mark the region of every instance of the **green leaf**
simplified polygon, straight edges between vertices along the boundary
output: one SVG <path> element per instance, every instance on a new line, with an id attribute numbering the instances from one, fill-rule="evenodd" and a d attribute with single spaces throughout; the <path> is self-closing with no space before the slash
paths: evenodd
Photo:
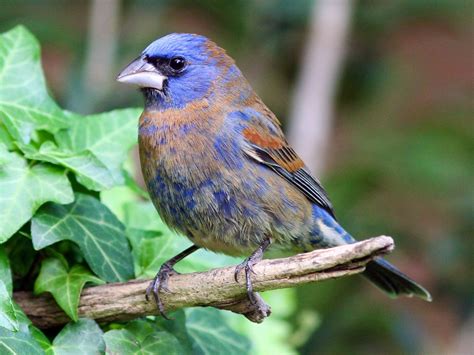
<path id="1" fill-rule="evenodd" d="M 157 332 L 148 336 L 141 342 L 139 342 L 133 333 L 125 329 L 119 330 L 112 330 L 106 333 L 104 337 L 106 343 L 107 353 L 120 355 L 137 354 L 176 354 L 178 355 L 183 353 L 179 350 L 180 345 L 175 337 L 168 333 L 164 332 Z"/>
<path id="2" fill-rule="evenodd" d="M 251 344 L 248 339 L 233 331 L 225 322 L 222 316 L 218 310 L 209 308 L 209 309 L 194 308 L 186 310 L 186 324 L 189 335 L 193 343 L 193 352 L 196 354 L 215 354 L 219 353 L 232 354 L 243 354 L 250 353 Z"/>
<path id="3" fill-rule="evenodd" d="M 187 248 L 192 244 L 183 237 L 173 233 L 166 235 L 162 235 L 158 232 L 131 229 L 126 231 L 132 246 L 132 253 L 134 257 L 135 265 L 135 272 L 138 278 L 146 278 L 153 277 L 157 272 L 163 263 Z M 188 257 L 179 263 L 175 268 L 180 272 L 189 272 L 204 271 L 217 266 L 221 266 L 226 263 L 219 263 L 219 260 L 226 260 L 228 265 L 232 263 L 232 257 L 214 255 L 209 259 L 209 251 L 201 251 Z"/>
<path id="4" fill-rule="evenodd" d="M 227 325 L 227 321 L 222 315 L 220 311 L 213 309 L 195 308 L 178 311 L 172 314 L 173 322 L 168 322 L 158 317 L 156 323 L 159 328 L 170 332 L 179 339 L 181 345 L 186 348 L 192 348 L 192 354 L 214 354 L 218 353 L 233 354 L 243 354 L 250 353 L 251 348 L 251 344 L 249 340 L 235 332 Z"/>
<path id="5" fill-rule="evenodd" d="M 3 245 L 8 256 L 10 262 L 10 266 L 12 274 L 18 276 L 16 277 L 22 278 L 26 276 L 35 260 L 37 252 L 34 249 L 32 243 L 31 238 L 21 231 L 18 232 Z"/>
<path id="6" fill-rule="evenodd" d="M 32 220 L 31 230 L 34 248 L 38 250 L 62 240 L 70 240 L 78 244 L 88 264 L 95 274 L 104 280 L 111 282 L 118 281 L 124 281 L 133 277 L 133 262 L 128 242 L 124 232 L 124 227 L 116 217 L 98 200 L 88 195 L 77 194 L 75 202 L 69 205 L 48 204 L 42 207 Z"/>
<path id="7" fill-rule="evenodd" d="M 142 109 L 123 109 L 104 113 L 86 116 L 80 116 L 76 114 L 68 112 L 66 113 L 70 123 L 69 129 L 58 132 L 55 136 L 58 145 L 62 150 L 66 150 L 77 153 L 87 151 L 91 152 L 111 173 L 116 183 L 121 185 L 125 181 L 121 171 L 121 167 L 126 158 L 126 155 L 132 146 L 137 143 L 137 122 Z"/>
<path id="8" fill-rule="evenodd" d="M 44 350 L 46 354 L 52 354 L 52 345 L 50 341 L 42 331 L 32 325 L 30 325 L 28 329 L 30 334 L 34 339 L 41 347 Z"/>
<path id="9" fill-rule="evenodd" d="M 106 347 L 106 352 L 119 355 L 138 354 L 174 354 L 179 355 L 184 353 L 183 348 L 177 338 L 168 332 L 161 331 L 152 323 L 145 320 L 138 320 L 129 323 L 125 329 L 115 330 L 108 331 L 104 336 Z"/>
<path id="10" fill-rule="evenodd" d="M 30 327 L 33 327 L 31 321 L 26 315 L 20 307 L 13 300 L 12 302 L 16 319 L 17 319 L 19 326 L 19 331 L 25 333 L 30 333 Z"/>
<path id="11" fill-rule="evenodd" d="M 162 264 L 172 257 L 189 247 L 191 243 L 188 239 L 172 231 L 163 223 L 151 202 L 132 202 L 124 205 L 125 224 L 127 225 L 127 233 L 132 245 L 135 264 L 135 268 L 137 277 L 153 277 Z M 205 250 L 199 250 L 186 258 L 177 265 L 176 269 L 181 272 L 188 272 L 203 271 L 213 268 L 240 263 L 240 259 L 220 254 L 211 253 Z"/>
<path id="12" fill-rule="evenodd" d="M 4 282 L 0 280 L 0 327 L 2 327 L 12 331 L 17 331 L 19 328 L 18 320 L 17 320 L 12 300 L 10 294 L 5 285 Z"/>
<path id="13" fill-rule="evenodd" d="M 20 26 L 0 36 L 0 140 L 11 150 L 15 148 L 13 141 L 24 152 L 27 158 L 62 165 L 75 173 L 79 182 L 89 189 L 100 191 L 124 183 L 121 166 L 127 152 L 137 139 L 137 119 L 141 111 L 137 109 L 118 110 L 101 114 L 85 116 L 62 111 L 48 95 L 40 64 L 39 45 L 34 37 L 24 28 Z M 44 142 L 39 149 L 30 144 L 31 140 L 36 137 L 35 132 L 43 129 L 55 135 L 56 144 L 51 141 Z"/>
<path id="14" fill-rule="evenodd" d="M 103 333 L 95 321 L 88 319 L 80 319 L 75 323 L 70 323 L 66 325 L 56 337 L 53 342 L 52 347 L 46 351 L 46 354 L 57 355 L 76 355 L 100 354 L 105 352 L 105 345 L 103 337 Z"/>
<path id="15" fill-rule="evenodd" d="M 43 143 L 39 149 L 32 146 L 18 144 L 22 150 L 29 159 L 39 160 L 61 165 L 69 169 L 75 173 L 79 182 L 89 189 L 98 191 L 107 190 L 114 186 L 124 184 L 125 180 L 121 168 L 127 153 L 137 140 L 137 117 L 141 114 L 139 109 L 123 109 L 100 114 L 85 116 L 67 112 L 69 128 L 62 130 L 55 135 L 57 145 L 50 141 Z"/>
<path id="16" fill-rule="evenodd" d="M 45 202 L 50 201 L 61 203 L 71 203 L 74 198 L 69 180 L 66 175 L 64 170 L 47 164 L 37 164 L 32 166 L 27 164 L 26 160 L 16 153 L 7 152 L 4 146 L 0 145 L 0 160 L 4 158 L 8 162 L 0 167 L 0 244 L 9 239 L 17 230 L 31 218 L 36 210 Z"/>
<path id="17" fill-rule="evenodd" d="M 41 330 L 32 325 L 31 321 L 26 315 L 20 307 L 15 303 L 13 303 L 16 317 L 19 323 L 19 332 L 13 333 L 13 337 L 20 332 L 24 334 L 29 341 L 39 344 L 41 348 L 45 351 L 51 348 L 51 343 L 47 337 L 43 334 Z"/>
<path id="18" fill-rule="evenodd" d="M 155 231 L 159 232 L 163 234 L 174 234 L 159 217 L 158 213 L 153 205 L 150 201 L 145 202 L 131 202 L 124 205 L 125 223 L 129 229 L 138 229 L 150 231 Z"/>
<path id="19" fill-rule="evenodd" d="M 3 282 L 4 285 L 7 290 L 9 295 L 11 296 L 12 292 L 12 276 L 10 264 L 9 259 L 7 255 L 3 246 L 0 246 L 0 282 Z"/>
<path id="20" fill-rule="evenodd" d="M 45 353 L 40 346 L 32 336 L 28 333 L 16 331 L 16 332 L 0 327 L 0 354 L 13 354 L 24 355 L 22 354 L 34 355 L 38 354 L 41 355 Z"/>
<path id="21" fill-rule="evenodd" d="M 4 124 L 0 121 L 0 143 L 4 144 L 7 148 L 9 150 L 13 150 L 16 148 L 14 144 L 13 138 L 11 136 L 8 132 Z M 0 166 L 2 165 L 2 161 L 0 159 Z"/>
<path id="22" fill-rule="evenodd" d="M 97 284 L 102 284 L 105 282 L 94 276 L 91 272 L 81 265 L 74 265 L 69 271 L 66 263 L 58 258 L 48 258 L 43 261 L 40 272 L 34 286 L 34 291 L 36 295 L 45 292 L 50 292 L 58 304 L 70 318 L 77 322 L 78 318 L 77 309 L 81 292 L 84 286 L 88 281 Z"/>
<path id="23" fill-rule="evenodd" d="M 171 316 L 172 321 L 170 322 L 162 317 L 155 317 L 155 325 L 160 329 L 168 332 L 174 335 L 178 340 L 185 351 L 185 353 L 192 353 L 192 342 L 187 331 L 186 326 L 186 315 L 184 309 L 180 309 L 173 312 L 169 313 L 170 318 Z"/>
<path id="24" fill-rule="evenodd" d="M 58 148 L 52 141 L 47 141 L 41 145 L 39 149 L 26 145 L 19 145 L 27 158 L 34 160 L 38 160 L 60 165 L 64 166 L 76 174 L 78 181 L 88 189 L 98 191 L 111 188 L 115 183 L 113 175 L 102 162 L 89 151 L 75 152 Z"/>
<path id="25" fill-rule="evenodd" d="M 247 335 L 252 343 L 252 353 L 259 354 L 269 353 L 270 354 L 298 354 L 296 347 L 306 341 L 308 336 L 313 333 L 317 324 L 317 315 L 315 311 L 309 310 L 302 311 L 303 319 L 298 317 L 294 324 L 288 321 L 297 309 L 296 288 L 288 288 L 265 292 L 261 295 L 267 303 L 272 305 L 272 316 L 267 319 L 261 324 L 250 322 L 245 318 L 240 315 L 229 312 L 222 312 L 222 315 L 230 326 L 241 334 Z M 295 323 L 298 327 L 295 331 Z"/>
<path id="26" fill-rule="evenodd" d="M 126 203 L 140 199 L 134 191 L 127 186 L 117 186 L 105 191 L 100 191 L 100 198 L 101 202 L 109 208 L 121 221 L 125 221 L 124 214 L 124 208 L 123 208 Z"/>
<path id="27" fill-rule="evenodd" d="M 40 63 L 40 47 L 34 36 L 22 26 L 18 26 L 0 36 L 0 119 L 5 125 L 8 131 L 14 139 L 25 144 L 29 143 L 35 130 L 46 130 L 53 133 L 67 126 L 67 120 L 62 111 L 49 96 Z"/>

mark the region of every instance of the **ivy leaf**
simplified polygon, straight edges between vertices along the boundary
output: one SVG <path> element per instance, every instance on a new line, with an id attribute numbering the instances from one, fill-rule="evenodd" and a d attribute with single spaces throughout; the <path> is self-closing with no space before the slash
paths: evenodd
<path id="1" fill-rule="evenodd" d="M 69 323 L 60 331 L 52 343 L 44 334 L 42 331 L 31 325 L 29 326 L 28 331 L 34 339 L 41 347 L 46 355 L 70 355 L 99 354 L 104 353 L 105 345 L 103 338 L 103 332 L 93 320 L 87 319 L 80 319 L 75 323 Z"/>
<path id="2" fill-rule="evenodd" d="M 177 234 L 172 232 L 160 218 L 156 209 L 150 201 L 146 202 L 130 202 L 125 204 L 123 208 L 125 217 L 125 223 L 128 228 L 135 229 L 139 229 L 149 231 L 155 231 L 165 235 L 170 234 Z"/>
<path id="3" fill-rule="evenodd" d="M 125 329 L 113 330 L 106 333 L 104 337 L 106 344 L 107 353 L 120 355 L 137 354 L 148 354 L 153 355 L 158 353 L 167 354 L 174 354 L 178 355 L 182 354 L 178 340 L 172 335 L 166 332 L 156 332 L 148 336 L 142 341 L 138 341 L 136 336 L 131 332 Z"/>
<path id="4" fill-rule="evenodd" d="M 84 267 L 80 265 L 75 265 L 69 270 L 64 261 L 57 258 L 48 258 L 42 262 L 40 272 L 34 286 L 34 291 L 36 295 L 45 292 L 50 292 L 58 304 L 70 318 L 77 322 L 78 318 L 77 310 L 82 289 L 87 282 L 91 282 L 95 284 L 102 284 L 105 282 L 96 277 Z"/>
<path id="5" fill-rule="evenodd" d="M 191 243 L 188 239 L 170 230 L 162 221 L 153 205 L 149 202 L 130 202 L 124 205 L 124 220 L 127 227 L 127 233 L 132 246 L 135 264 L 135 268 L 137 277 L 153 277 L 162 264 L 175 255 L 189 247 Z M 237 264 L 240 259 L 220 254 L 216 254 L 202 249 L 194 253 L 179 263 L 176 268 L 179 272 L 192 272 L 209 270 L 211 268 L 219 267 L 227 265 Z"/>
<path id="6" fill-rule="evenodd" d="M 11 297 L 3 281 L 0 280 L 0 326 L 7 329 L 11 331 L 18 331 L 19 327 L 18 321 L 16 317 L 15 311 Z"/>
<path id="7" fill-rule="evenodd" d="M 251 344 L 248 339 L 232 330 L 225 322 L 218 310 L 209 308 L 209 309 L 192 308 L 186 310 L 186 327 L 193 344 L 193 352 L 196 354 L 214 354 L 218 353 L 233 354 L 246 354 L 250 353 Z"/>
<path id="8" fill-rule="evenodd" d="M 8 131 L 14 139 L 25 144 L 29 143 L 35 130 L 45 130 L 54 133 L 63 128 L 67 127 L 67 120 L 62 111 L 48 95 L 44 77 L 40 63 L 40 48 L 38 42 L 30 32 L 20 25 L 0 36 L 0 119 L 5 125 Z"/>
<path id="9" fill-rule="evenodd" d="M 23 311 L 16 303 L 12 302 L 16 318 L 18 322 L 19 326 L 17 331 L 11 331 L 4 328 L 0 327 L 0 354 L 45 354 L 45 351 L 51 348 L 51 343 L 47 337 L 37 328 L 33 326 L 31 320 L 27 317 Z M 52 352 L 47 353 L 52 355 Z"/>
<path id="10" fill-rule="evenodd" d="M 55 338 L 50 348 L 46 350 L 46 355 L 68 355 L 99 354 L 105 353 L 105 345 L 102 331 L 95 321 L 90 319 L 80 319 L 75 323 L 70 323 L 65 326 Z"/>
<path id="11" fill-rule="evenodd" d="M 34 249 L 38 250 L 62 240 L 70 240 L 78 244 L 88 264 L 94 273 L 104 280 L 111 282 L 124 281 L 133 277 L 133 263 L 130 250 L 123 226 L 119 220 L 112 214 L 108 208 L 95 198 L 87 195 L 77 194 L 75 202 L 65 206 L 51 203 L 42 207 L 32 220 L 31 231 Z"/>
<path id="12" fill-rule="evenodd" d="M 3 245 L 8 256 L 10 263 L 11 273 L 19 278 L 24 278 L 28 273 L 35 260 L 37 252 L 34 250 L 30 236 L 21 231 L 18 232 Z"/>
<path id="13" fill-rule="evenodd" d="M 19 333 L 23 333 L 26 338 L 30 342 L 37 343 L 45 351 L 51 347 L 51 343 L 48 338 L 44 335 L 42 331 L 35 327 L 30 320 L 19 306 L 15 303 L 13 303 L 16 317 L 18 321 L 19 325 L 19 332 L 12 332 L 12 336 L 15 337 Z"/>
<path id="14" fill-rule="evenodd" d="M 44 351 L 36 341 L 29 333 L 21 332 L 16 331 L 16 332 L 0 327 L 0 354 L 14 354 L 43 355 Z"/>
<path id="15" fill-rule="evenodd" d="M 105 333 L 104 338 L 106 345 L 106 353 L 121 355 L 136 354 L 174 354 L 179 355 L 184 353 L 183 348 L 177 338 L 173 335 L 165 331 L 161 331 L 153 324 L 145 320 L 130 322 L 124 329 L 116 330 L 112 330 Z"/>
<path id="16" fill-rule="evenodd" d="M 27 164 L 26 160 L 16 153 L 11 153 L 6 150 L 4 146 L 0 145 L 0 160 L 4 159 L 9 162 L 0 167 L 0 244 L 9 239 L 19 228 L 31 218 L 36 210 L 45 202 L 51 201 L 63 204 L 72 202 L 74 198 L 70 183 L 63 169 L 46 164 L 38 164 L 31 166 Z"/>
<path id="17" fill-rule="evenodd" d="M 140 114 L 140 109 L 123 109 L 95 115 L 83 116 L 66 111 L 70 128 L 62 130 L 55 135 L 57 145 L 50 141 L 43 143 L 39 149 L 26 145 L 19 145 L 21 149 L 29 159 L 39 160 L 61 165 L 69 169 L 75 173 L 79 182 L 89 189 L 97 191 L 107 190 L 114 186 L 124 184 L 125 180 L 121 167 L 129 150 L 137 141 L 137 118 Z"/>
<path id="18" fill-rule="evenodd" d="M 89 151 L 85 150 L 80 152 L 74 152 L 58 148 L 53 142 L 47 141 L 38 149 L 28 145 L 19 145 L 27 158 L 34 160 L 38 160 L 60 165 L 64 166 L 76 174 L 77 180 L 86 187 L 91 190 L 99 191 L 111 188 L 115 183 L 113 175 L 102 162 Z"/>
<path id="19" fill-rule="evenodd" d="M 174 233 L 163 235 L 159 232 L 148 231 L 144 230 L 128 229 L 127 233 L 132 246 L 132 253 L 134 257 L 135 265 L 135 272 L 138 278 L 143 278 L 154 277 L 156 273 L 164 262 L 191 246 L 191 242 L 185 238 Z M 204 250 L 194 253 L 179 263 L 176 268 L 180 272 L 187 272 L 206 271 L 213 267 L 228 265 L 236 263 L 235 259 L 230 257 L 213 254 Z"/>
<path id="20" fill-rule="evenodd" d="M 155 324 L 158 328 L 169 332 L 178 338 L 181 345 L 186 349 L 186 353 L 200 354 L 249 354 L 253 349 L 251 343 L 247 338 L 237 333 L 228 326 L 226 320 L 223 316 L 220 311 L 210 308 L 191 308 L 193 309 L 179 310 L 172 313 L 173 322 L 166 321 L 161 318 L 156 319 Z"/>
<path id="21" fill-rule="evenodd" d="M 181 345 L 185 349 L 185 353 L 192 353 L 192 342 L 187 331 L 186 326 L 186 315 L 184 309 L 180 309 L 170 313 L 169 315 L 173 321 L 171 323 L 162 317 L 156 317 L 155 321 L 155 325 L 160 329 L 168 332 L 172 334 L 177 338 Z"/>
<path id="22" fill-rule="evenodd" d="M 137 143 L 137 121 L 142 109 L 123 109 L 99 114 L 82 116 L 66 111 L 70 124 L 69 129 L 58 132 L 55 136 L 57 142 L 60 149 L 78 153 L 86 151 L 91 152 L 111 173 L 116 184 L 123 184 L 125 181 L 121 171 L 121 167 L 126 155 L 132 146 Z"/>
<path id="23" fill-rule="evenodd" d="M 4 144 L 7 148 L 9 150 L 13 150 L 16 148 L 12 137 L 11 136 L 8 132 L 4 124 L 0 121 L 0 143 Z M 2 161 L 0 159 L 0 166 L 2 165 Z"/>
<path id="24" fill-rule="evenodd" d="M 40 347 L 44 350 L 45 354 L 53 354 L 51 350 L 52 350 L 52 345 L 50 341 L 42 331 L 32 325 L 30 325 L 28 330 L 31 335 L 34 339 L 40 346 Z"/>
<path id="25" fill-rule="evenodd" d="M 3 246 L 0 246 L 0 282 L 4 282 L 3 283 L 9 295 L 11 296 L 12 292 L 12 276 L 11 269 L 8 256 L 7 255 Z"/>
<path id="26" fill-rule="evenodd" d="M 232 324 L 234 329 L 238 329 L 242 334 L 246 334 L 252 342 L 252 353 L 257 354 L 281 354 L 297 354 L 296 347 L 294 343 L 288 341 L 289 334 L 292 334 L 292 325 L 287 321 L 295 312 L 297 308 L 296 288 L 288 288 L 265 292 L 262 296 L 267 303 L 272 305 L 272 316 L 265 320 L 264 324 L 258 324 L 250 322 L 245 318 L 229 312 L 224 312 L 223 314 L 228 324 Z M 303 319 L 298 322 L 303 330 L 305 331 L 299 335 L 304 339 L 314 332 L 318 324 L 318 317 L 316 311 L 305 310 Z"/>

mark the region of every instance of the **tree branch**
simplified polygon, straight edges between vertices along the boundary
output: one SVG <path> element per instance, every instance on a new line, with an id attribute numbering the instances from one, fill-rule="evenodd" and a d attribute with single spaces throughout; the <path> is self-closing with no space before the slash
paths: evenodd
<path id="1" fill-rule="evenodd" d="M 356 274 L 362 272 L 366 263 L 378 255 L 388 253 L 394 249 L 393 239 L 384 235 L 352 244 L 328 249 L 318 250 L 281 259 L 266 259 L 255 265 L 252 280 L 255 291 L 263 291 L 291 287 L 322 280 Z M 162 292 L 161 296 L 168 312 L 185 307 L 210 306 L 235 312 L 244 315 L 253 322 L 260 322 L 270 313 L 268 308 L 262 313 L 262 304 L 252 305 L 246 297 L 245 284 L 243 274 L 239 275 L 239 284 L 234 279 L 235 266 L 231 266 L 198 273 L 174 275 L 169 280 L 169 292 Z M 79 316 L 95 319 L 99 322 L 124 321 L 139 317 L 157 314 L 156 304 L 145 301 L 145 290 L 151 280 L 134 280 L 124 283 L 117 283 L 85 288 L 82 293 L 78 311 Z M 31 292 L 14 292 L 15 300 L 37 327 L 48 328 L 68 323 L 69 319 L 48 293 L 35 298 Z"/>

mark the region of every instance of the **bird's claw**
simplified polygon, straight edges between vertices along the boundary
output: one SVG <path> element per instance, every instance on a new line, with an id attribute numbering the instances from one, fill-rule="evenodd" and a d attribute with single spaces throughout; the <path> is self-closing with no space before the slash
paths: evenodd
<path id="1" fill-rule="evenodd" d="M 170 292 L 168 285 L 168 281 L 170 276 L 178 273 L 168 263 L 164 263 L 161 267 L 159 271 L 153 280 L 149 285 L 146 290 L 146 300 L 150 302 L 150 296 L 152 294 L 160 314 L 164 319 L 170 320 L 170 318 L 166 315 L 164 306 L 160 296 L 160 291 Z"/>
<path id="2" fill-rule="evenodd" d="M 253 269 L 253 266 L 260 260 L 255 260 L 251 257 L 250 257 L 246 259 L 242 262 L 242 263 L 236 266 L 234 274 L 235 281 L 238 282 L 238 277 L 239 273 L 243 270 L 245 271 L 245 277 L 247 294 L 249 299 L 252 304 L 256 304 L 257 300 L 256 302 L 255 294 L 253 291 L 253 287 L 251 279 L 251 273 L 256 274 Z"/>
<path id="3" fill-rule="evenodd" d="M 238 276 L 240 272 L 241 272 L 244 267 L 244 263 L 245 263 L 247 259 L 245 261 L 239 264 L 235 267 L 234 276 L 235 281 L 238 283 Z"/>
<path id="4" fill-rule="evenodd" d="M 251 279 L 251 274 L 256 274 L 253 268 L 258 262 L 262 260 L 264 251 L 266 250 L 271 243 L 271 239 L 267 238 L 260 245 L 253 253 L 240 264 L 236 266 L 234 274 L 234 279 L 238 284 L 238 276 L 240 271 L 244 270 L 245 274 L 246 288 L 248 297 L 253 306 L 258 303 L 257 296 L 259 295 L 253 292 L 253 287 Z"/>

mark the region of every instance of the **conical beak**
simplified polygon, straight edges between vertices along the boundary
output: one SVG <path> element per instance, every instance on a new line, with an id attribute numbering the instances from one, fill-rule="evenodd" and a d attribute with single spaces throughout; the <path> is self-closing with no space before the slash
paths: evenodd
<path id="1" fill-rule="evenodd" d="M 140 87 L 147 88 L 154 88 L 158 90 L 163 90 L 163 84 L 167 77 L 163 75 L 160 71 L 151 64 L 146 61 L 140 56 L 123 69 L 117 77 L 118 82 L 136 85 Z"/>

